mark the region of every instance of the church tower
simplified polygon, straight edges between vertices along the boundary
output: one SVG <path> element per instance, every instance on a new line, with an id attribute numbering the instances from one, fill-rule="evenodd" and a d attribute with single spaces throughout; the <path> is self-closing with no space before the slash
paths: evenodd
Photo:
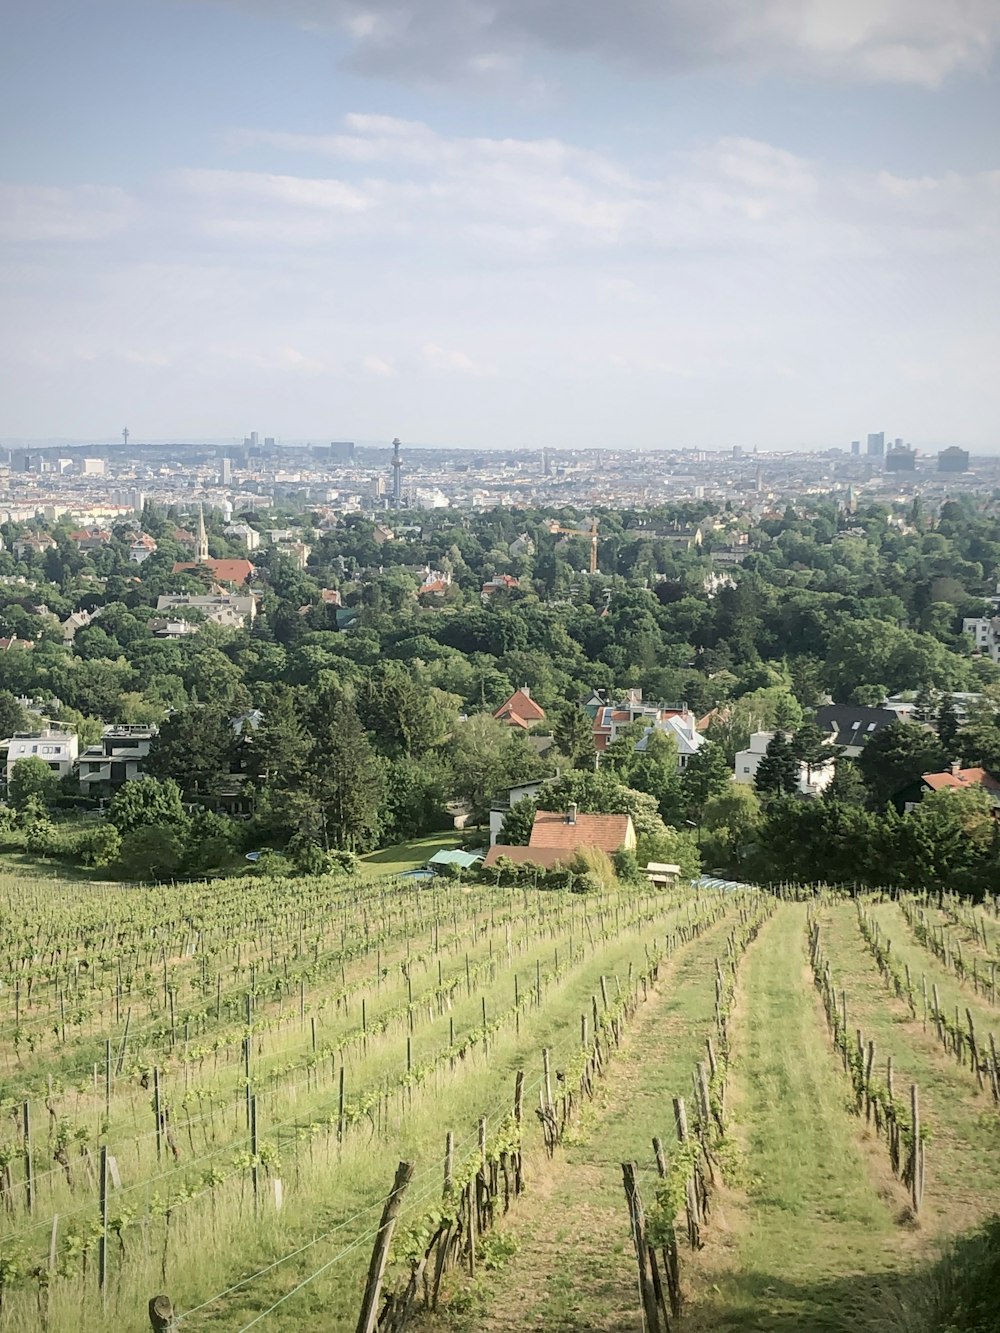
<path id="1" fill-rule="evenodd" d="M 199 519 L 197 537 L 196 560 L 197 564 L 203 564 L 207 562 L 209 558 L 208 542 L 204 519 L 203 506 L 199 505 Z"/>

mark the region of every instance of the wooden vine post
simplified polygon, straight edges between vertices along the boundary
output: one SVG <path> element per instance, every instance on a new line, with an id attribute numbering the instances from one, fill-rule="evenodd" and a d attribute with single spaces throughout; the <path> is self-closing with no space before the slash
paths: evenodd
<path id="1" fill-rule="evenodd" d="M 649 1252 L 647 1243 L 644 1212 L 636 1178 L 636 1164 L 632 1163 L 622 1163 L 624 1189 L 629 1211 L 633 1243 L 637 1260 L 639 1288 L 643 1311 L 645 1333 L 660 1333 L 660 1323 L 659 1312 L 649 1260 Z"/>
<path id="2" fill-rule="evenodd" d="M 148 1307 L 148 1315 L 151 1328 L 154 1333 L 171 1333 L 175 1327 L 173 1306 L 169 1297 L 163 1293 L 150 1299 Z"/>
<path id="3" fill-rule="evenodd" d="M 405 1193 L 414 1175 L 414 1164 L 410 1162 L 399 1162 L 393 1185 L 385 1203 L 374 1245 L 368 1271 L 364 1295 L 357 1325 L 356 1333 L 374 1333 L 377 1322 L 378 1304 L 385 1272 L 387 1266 L 391 1241 Z"/>

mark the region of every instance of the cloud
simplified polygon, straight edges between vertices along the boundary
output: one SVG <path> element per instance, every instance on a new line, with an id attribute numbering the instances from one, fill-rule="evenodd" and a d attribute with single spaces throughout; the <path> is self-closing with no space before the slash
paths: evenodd
<path id="1" fill-rule="evenodd" d="M 0 240 L 9 243 L 82 243 L 107 240 L 127 229 L 135 214 L 135 203 L 128 193 L 121 188 L 90 185 L 66 188 L 0 182 Z"/>
<path id="2" fill-rule="evenodd" d="M 450 350 L 433 343 L 425 343 L 422 349 L 423 360 L 431 370 L 447 373 L 456 373 L 466 375 L 485 375 L 491 373 L 489 369 L 479 364 L 465 353 L 459 350 Z"/>
<path id="3" fill-rule="evenodd" d="M 365 374 L 381 378 L 393 378 L 397 375 L 394 367 L 387 361 L 375 355 L 368 355 L 363 358 L 361 367 Z"/>
<path id="4" fill-rule="evenodd" d="M 657 73 L 721 66 L 757 74 L 774 72 L 851 81 L 936 86 L 958 72 L 984 68 L 994 56 L 1000 37 L 1000 9 L 995 0 L 620 0 L 612 5 L 603 0 L 230 0 L 255 11 L 290 15 L 311 29 L 336 28 L 352 43 L 351 62 L 362 71 L 423 81 L 490 77 L 528 63 L 538 52 L 588 56 L 606 63 Z"/>

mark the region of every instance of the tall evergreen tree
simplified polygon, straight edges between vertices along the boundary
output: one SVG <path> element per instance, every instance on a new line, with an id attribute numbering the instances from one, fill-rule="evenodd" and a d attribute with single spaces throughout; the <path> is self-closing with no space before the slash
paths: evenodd
<path id="1" fill-rule="evenodd" d="M 758 766 L 755 778 L 755 788 L 761 794 L 779 795 L 792 794 L 797 790 L 800 772 L 800 762 L 796 756 L 791 742 L 784 732 L 780 730 L 774 733 Z"/>

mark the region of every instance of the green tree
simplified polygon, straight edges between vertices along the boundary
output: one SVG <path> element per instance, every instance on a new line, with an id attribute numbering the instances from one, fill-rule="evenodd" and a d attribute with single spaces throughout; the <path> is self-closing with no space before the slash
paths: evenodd
<path id="1" fill-rule="evenodd" d="M 836 760 L 833 777 L 822 793 L 823 799 L 828 802 L 857 807 L 862 807 L 866 805 L 869 793 L 856 762 L 856 761 L 841 753 Z"/>
<path id="2" fill-rule="evenodd" d="M 236 743 L 235 733 L 227 710 L 221 707 L 195 705 L 173 714 L 165 720 L 151 745 L 145 768 L 147 775 L 161 779 L 172 778 L 186 794 L 215 796 L 228 784 Z"/>
<path id="3" fill-rule="evenodd" d="M 447 748 L 447 755 L 452 771 L 451 796 L 467 805 L 477 823 L 486 822 L 491 798 L 498 792 L 515 784 L 541 775 L 544 766 L 519 732 L 498 721 L 488 714 L 476 714 L 457 726 Z"/>
<path id="4" fill-rule="evenodd" d="M 705 807 L 703 817 L 703 828 L 713 835 L 713 841 L 727 862 L 739 864 L 745 859 L 751 844 L 757 839 L 762 819 L 762 807 L 755 790 L 748 785 L 733 782 L 726 791 L 710 798 Z M 704 853 L 708 857 L 708 847 Z"/>
<path id="5" fill-rule="evenodd" d="M 726 792 L 732 781 L 732 772 L 721 747 L 713 742 L 707 740 L 688 760 L 681 777 L 681 791 L 687 817 L 693 819 L 700 817 L 706 803 L 712 796 Z"/>
<path id="6" fill-rule="evenodd" d="M 755 777 L 755 788 L 758 793 L 773 795 L 792 794 L 798 790 L 800 771 L 800 764 L 791 741 L 782 731 L 777 731 L 772 736 L 758 765 Z"/>
<path id="7" fill-rule="evenodd" d="M 897 792 L 919 778 L 923 773 L 942 771 L 947 761 L 945 751 L 937 737 L 914 724 L 897 721 L 889 724 L 873 735 L 858 758 L 858 766 L 875 805 L 881 807 Z"/>
<path id="8" fill-rule="evenodd" d="M 946 754 L 950 757 L 957 752 L 957 743 L 959 732 L 959 723 L 954 701 L 951 695 L 945 695 L 941 702 L 937 714 L 937 734 Z"/>
<path id="9" fill-rule="evenodd" d="M 114 795 L 108 808 L 107 820 L 124 836 L 139 828 L 152 825 L 161 825 L 181 830 L 188 820 L 181 801 L 181 793 L 178 784 L 171 778 L 159 780 L 147 775 L 124 783 Z"/>
<path id="10" fill-rule="evenodd" d="M 127 878 L 139 880 L 160 880 L 174 877 L 180 868 L 183 855 L 182 840 L 176 831 L 166 825 L 150 825 L 135 829 L 122 839 L 118 862 L 121 873 Z"/>
<path id="11" fill-rule="evenodd" d="M 818 726 L 812 722 L 806 722 L 799 727 L 792 739 L 791 746 L 792 753 L 799 763 L 806 766 L 808 779 L 811 783 L 814 769 L 824 767 L 837 758 L 837 748 L 830 744 Z"/>
<path id="12" fill-rule="evenodd" d="M 584 769 L 594 767 L 596 753 L 593 738 L 593 725 L 589 716 L 582 708 L 569 703 L 556 711 L 553 729 L 553 736 L 558 749 L 569 761 L 573 767 Z"/>
<path id="13" fill-rule="evenodd" d="M 23 812 L 32 796 L 37 798 L 46 805 L 55 795 L 59 778 L 38 755 L 16 760 L 12 767 L 8 784 L 8 799 L 15 809 Z"/>
<path id="14" fill-rule="evenodd" d="M 627 769 L 627 785 L 633 789 L 647 793 L 655 799 L 661 818 L 668 823 L 676 821 L 680 816 L 682 804 L 677 742 L 673 735 L 654 730 L 646 738 L 644 750 L 634 753 Z"/>
<path id="15" fill-rule="evenodd" d="M 535 814 L 538 807 L 537 799 L 526 795 L 512 805 L 504 818 L 498 841 L 506 845 L 527 845 L 529 841 Z"/>
<path id="16" fill-rule="evenodd" d="M 384 771 L 366 735 L 353 703 L 343 698 L 334 702 L 314 732 L 306 779 L 307 794 L 320 813 L 325 844 L 352 851 L 365 851 L 375 845 L 379 837 L 385 788 Z"/>

